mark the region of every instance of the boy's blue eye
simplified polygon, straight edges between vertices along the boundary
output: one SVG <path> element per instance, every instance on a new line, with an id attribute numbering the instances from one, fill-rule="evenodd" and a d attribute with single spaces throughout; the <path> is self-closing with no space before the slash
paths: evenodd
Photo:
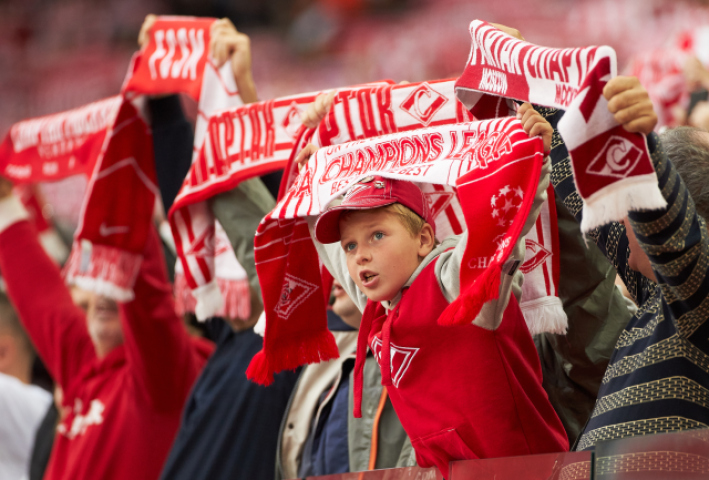
<path id="1" fill-rule="evenodd" d="M 349 252 L 350 251 L 354 250 L 354 249 L 356 245 L 353 243 L 349 243 L 345 245 L 345 251 Z"/>
<path id="2" fill-rule="evenodd" d="M 384 236 L 385 235 L 381 232 L 377 232 L 374 234 L 374 238 L 377 240 L 381 240 Z"/>

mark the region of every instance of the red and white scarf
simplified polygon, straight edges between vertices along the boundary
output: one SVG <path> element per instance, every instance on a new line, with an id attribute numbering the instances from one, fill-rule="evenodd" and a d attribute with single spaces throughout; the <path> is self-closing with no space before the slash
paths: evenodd
<path id="1" fill-rule="evenodd" d="M 567 109 L 558 127 L 569 151 L 576 184 L 584 203 L 581 229 L 585 232 L 609 222 L 624 218 L 629 210 L 660 209 L 667 204 L 657 186 L 657 179 L 649 156 L 645 136 L 629 133 L 615 121 L 602 94 L 605 85 L 617 72 L 615 51 L 608 46 L 562 49 L 541 47 L 514 38 L 480 20 L 474 20 L 470 25 L 472 47 L 465 70 L 455 86 L 458 97 L 478 117 L 484 118 L 491 115 L 490 111 L 478 112 L 492 96 L 510 98 L 550 107 Z"/>
<path id="2" fill-rule="evenodd" d="M 137 99 L 135 104 L 120 97 L 113 97 L 69 111 L 20 122 L 14 125 L 0 148 L 0 167 L 2 175 L 19 184 L 54 181 L 78 174 L 91 176 L 73 251 L 64 270 L 69 281 L 122 301 L 132 298 L 132 286 L 140 264 L 141 254 L 147 235 L 147 228 L 134 227 L 136 219 L 149 221 L 156 191 L 152 161 L 152 141 L 149 129 L 139 112 L 140 103 Z M 130 199 L 131 204 L 118 201 L 119 198 Z"/>
<path id="3" fill-rule="evenodd" d="M 518 120 L 509 117 L 505 119 L 450 125 L 388 135 L 320 149 L 311 159 L 273 211 L 261 222 L 255 240 L 256 265 L 262 287 L 266 318 L 266 329 L 263 350 L 255 356 L 247 372 L 248 377 L 259 383 L 271 383 L 273 373 L 305 364 L 335 357 L 339 354 L 326 325 L 316 252 L 308 231 L 306 217 L 322 213 L 331 202 L 361 178 L 375 174 L 411 181 L 453 186 L 469 172 L 504 171 L 499 166 L 536 158 L 537 178 L 543 155 L 540 138 L 530 139 L 523 131 Z M 469 323 L 476 314 L 476 308 L 497 294 L 483 281 L 475 281 L 479 277 L 487 278 L 495 273 L 484 273 L 493 268 L 499 274 L 501 265 L 507 258 L 519 234 L 519 220 L 510 209 L 510 218 L 505 217 L 504 232 L 495 230 L 470 237 L 461 276 L 461 297 L 467 315 L 455 316 L 455 308 L 440 323 Z M 491 197 L 481 203 L 472 190 L 463 198 L 462 211 L 479 211 L 492 218 Z M 507 190 L 497 191 L 498 195 L 520 192 L 525 196 L 527 187 L 511 181 Z M 488 261 L 480 263 L 472 262 L 472 257 L 486 257 Z M 526 165 L 526 178 L 534 178 L 528 173 L 535 170 Z M 491 175 L 494 182 L 501 181 L 497 175 Z M 494 228 L 493 221 L 483 223 Z M 273 288 L 277 281 L 281 284 L 279 288 Z"/>
<path id="4" fill-rule="evenodd" d="M 472 116 L 454 96 L 454 80 L 437 80 L 413 84 L 378 86 L 356 90 L 340 90 L 334 98 L 332 107 L 316 129 L 303 132 L 292 157 L 309 142 L 323 147 L 400 131 L 405 131 L 431 125 L 441 125 L 472 120 Z M 525 275 L 520 305 L 531 333 L 535 334 L 545 332 L 562 334 L 566 332 L 568 322 L 558 295 L 559 267 L 558 232 L 553 196 L 553 188 L 550 188 L 549 201 L 545 202 L 535 227 L 526 235 L 527 259 L 521 268 Z M 421 183 L 421 187 L 425 194 L 435 218 L 437 236 L 442 239 L 454 234 L 462 233 L 465 221 L 456 190 L 448 185 Z M 287 168 L 281 188 L 282 193 L 290 186 L 299 173 L 292 161 Z M 513 113 L 511 106 L 492 98 L 490 105 L 497 117 Z"/>
<path id="5" fill-rule="evenodd" d="M 66 112 L 20 122 L 13 127 L 0 148 L 0 172 L 18 184 L 57 180 L 76 174 L 91 175 L 72 252 L 64 269 L 68 281 L 124 302 L 132 298 L 132 288 L 138 271 L 158 189 L 156 185 L 150 130 L 142 115 L 143 94 L 186 92 L 198 98 L 208 62 L 209 28 L 214 19 L 170 18 L 159 17 L 151 31 L 151 41 L 145 49 L 134 56 L 121 95 Z"/>

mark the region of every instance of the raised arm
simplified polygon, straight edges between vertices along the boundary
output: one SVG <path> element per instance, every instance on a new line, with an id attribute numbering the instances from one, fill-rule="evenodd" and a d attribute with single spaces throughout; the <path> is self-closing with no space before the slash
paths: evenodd
<path id="1" fill-rule="evenodd" d="M 658 178 L 658 184 L 667 203 L 666 209 L 642 212 L 630 212 L 628 217 L 638 243 L 649 259 L 655 276 L 675 320 L 678 333 L 704 351 L 709 353 L 709 337 L 706 310 L 709 300 L 709 239 L 706 220 L 697 214 L 695 204 L 685 183 L 666 154 L 662 143 L 658 142 L 653 154 L 652 159 Z M 701 139 L 696 138 L 697 146 L 706 150 L 707 146 Z M 697 131 L 697 137 L 707 133 Z"/>
<path id="2" fill-rule="evenodd" d="M 631 270 L 628 265 L 629 249 L 625 228 L 621 223 L 614 222 L 587 233 L 587 237 L 592 239 L 613 265 L 636 302 L 641 303 L 647 298 L 654 289 L 654 283 L 638 272 Z M 569 153 L 557 129 L 558 122 L 563 117 L 563 111 L 539 107 L 535 108 L 547 119 L 554 129 L 550 155 L 552 164 L 551 181 L 557 195 L 562 201 L 567 209 L 576 219 L 580 224 L 582 217 L 582 200 L 576 188 L 572 171 Z M 648 144 L 652 153 L 655 143 L 649 137 Z"/>
<path id="3" fill-rule="evenodd" d="M 120 310 L 123 323 L 126 354 L 136 386 L 155 409 L 162 411 L 180 410 L 212 347 L 206 341 L 200 342 L 191 338 L 175 310 L 171 287 L 167 279 L 167 275 L 160 243 L 156 231 L 151 228 L 144 253 L 144 257 L 134 289 L 135 300 L 121 305 Z"/>
<path id="4" fill-rule="evenodd" d="M 73 304 L 71 296 L 63 281 L 58 267 L 47 255 L 40 244 L 35 230 L 27 220 L 28 214 L 18 199 L 10 194 L 11 184 L 6 180 L 0 178 L 0 269 L 10 297 L 38 353 L 44 362 L 53 378 L 65 390 L 79 370 L 97 356 L 87 328 L 85 313 Z"/>

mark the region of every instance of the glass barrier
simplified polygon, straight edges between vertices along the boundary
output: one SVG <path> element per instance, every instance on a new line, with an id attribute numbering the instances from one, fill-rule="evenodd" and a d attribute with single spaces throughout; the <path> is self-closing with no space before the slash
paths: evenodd
<path id="1" fill-rule="evenodd" d="M 305 480 L 443 480 L 443 478 L 436 468 L 432 468 L 424 469 L 416 467 L 408 467 L 410 468 L 387 469 L 331 475 L 315 477 L 309 477 Z"/>
<path id="2" fill-rule="evenodd" d="M 602 442 L 595 445 L 594 478 L 600 480 L 663 480 L 667 479 L 678 480 L 696 480 L 709 478 L 709 429 L 702 429 L 673 433 L 649 435 Z"/>
<path id="3" fill-rule="evenodd" d="M 591 480 L 591 452 L 568 452 L 561 453 L 479 460 L 458 461 L 451 464 L 451 480 Z"/>

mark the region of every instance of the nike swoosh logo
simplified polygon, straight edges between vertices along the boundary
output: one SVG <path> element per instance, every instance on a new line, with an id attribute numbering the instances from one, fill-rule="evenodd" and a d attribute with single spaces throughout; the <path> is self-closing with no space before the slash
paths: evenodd
<path id="1" fill-rule="evenodd" d="M 126 233 L 131 229 L 127 226 L 118 226 L 108 227 L 105 222 L 100 225 L 99 230 L 100 235 L 104 237 L 119 234 Z"/>

